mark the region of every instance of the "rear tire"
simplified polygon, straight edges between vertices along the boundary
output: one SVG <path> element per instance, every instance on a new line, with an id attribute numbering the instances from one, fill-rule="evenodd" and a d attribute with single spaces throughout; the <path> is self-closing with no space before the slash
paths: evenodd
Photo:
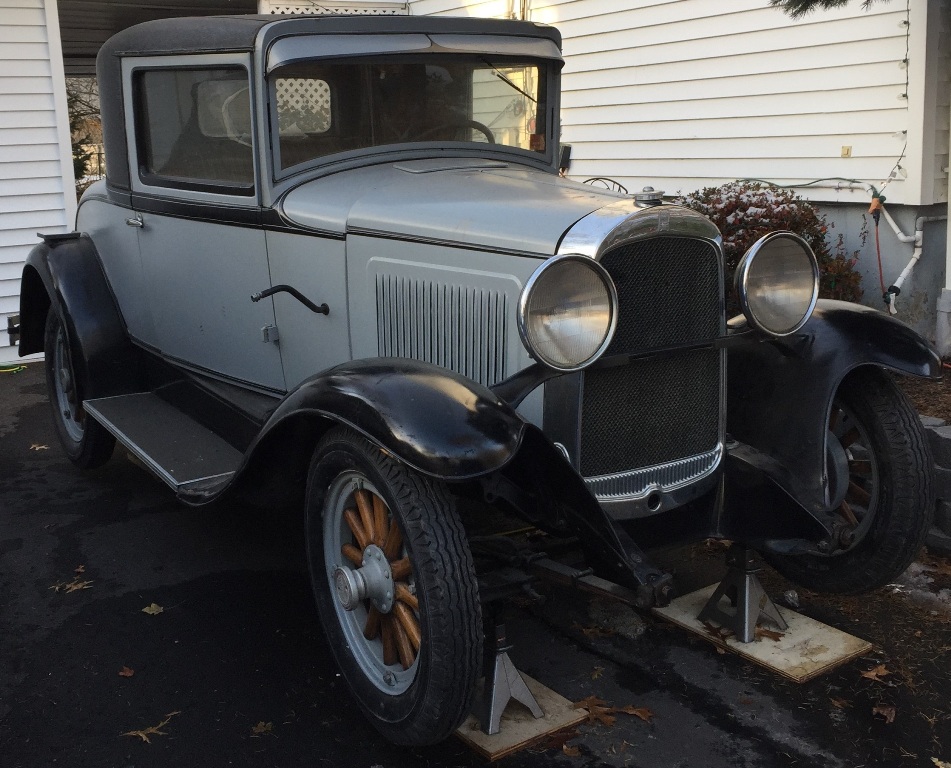
<path id="1" fill-rule="evenodd" d="M 412 745 L 432 744 L 448 737 L 470 713 L 482 662 L 481 612 L 475 570 L 453 497 L 444 486 L 409 469 L 351 430 L 337 427 L 320 441 L 309 470 L 306 506 L 306 544 L 311 580 L 322 625 L 339 667 L 361 709 L 381 734 L 393 743 Z"/>
<path id="2" fill-rule="evenodd" d="M 819 592 L 853 594 L 872 590 L 891 582 L 905 570 L 920 550 L 931 526 L 935 504 L 933 486 L 933 460 L 929 444 L 917 412 L 889 375 L 877 369 L 865 368 L 850 375 L 841 385 L 834 401 L 830 418 L 830 431 L 845 449 L 849 460 L 849 489 L 839 513 L 850 527 L 855 539 L 847 549 L 828 555 L 770 555 L 767 559 L 781 573 L 805 587 Z"/>
<path id="3" fill-rule="evenodd" d="M 65 327 L 55 308 L 51 307 L 47 316 L 44 341 L 46 381 L 49 400 L 52 408 L 54 425 L 59 440 L 69 459 L 82 469 L 92 469 L 102 465 L 111 457 L 115 444 L 115 438 L 94 420 L 87 417 L 82 406 L 82 393 L 72 360 L 72 350 Z"/>

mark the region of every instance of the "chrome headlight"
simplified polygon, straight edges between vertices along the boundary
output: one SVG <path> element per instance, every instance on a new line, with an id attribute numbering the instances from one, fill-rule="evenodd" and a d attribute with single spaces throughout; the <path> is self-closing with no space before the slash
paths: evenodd
<path id="1" fill-rule="evenodd" d="M 518 317 L 520 334 L 525 347 L 536 360 L 556 370 L 570 371 L 580 369 L 593 362 L 606 350 L 613 336 L 617 322 L 617 294 L 613 281 L 601 265 L 586 256 L 569 254 L 550 258 L 536 270 L 525 286 L 520 296 Z"/>
<path id="2" fill-rule="evenodd" d="M 753 326 L 775 336 L 789 335 L 801 328 L 812 314 L 818 297 L 819 273 L 817 261 L 810 247 L 802 238 L 787 232 L 777 232 L 765 236 L 759 240 L 744 254 L 737 267 L 735 279 L 736 290 L 744 315 Z"/>

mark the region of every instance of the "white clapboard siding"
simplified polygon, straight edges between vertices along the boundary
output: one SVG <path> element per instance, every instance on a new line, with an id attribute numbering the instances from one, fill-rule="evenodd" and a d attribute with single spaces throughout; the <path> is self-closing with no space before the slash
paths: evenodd
<path id="1" fill-rule="evenodd" d="M 56 0 L 0 0 L 0 362 L 12 360 L 16 353 L 8 347 L 7 317 L 19 311 L 20 277 L 25 259 L 32 247 L 38 243 L 37 232 L 58 233 L 72 229 L 76 209 L 62 58 Z"/>
<path id="2" fill-rule="evenodd" d="M 874 3 L 868 11 L 857 1 L 835 11 L 818 11 L 797 22 L 760 0 L 534 0 L 529 3 L 529 19 L 557 26 L 563 37 L 562 141 L 573 145 L 571 177 L 612 176 L 633 190 L 645 185 L 685 192 L 739 178 L 763 178 L 783 184 L 800 184 L 820 178 L 841 177 L 881 186 L 900 162 L 901 169 L 887 185 L 892 203 L 926 204 L 946 201 L 951 77 L 951 0 Z M 412 0 L 412 14 L 448 14 L 504 17 L 517 14 L 522 4 L 457 0 Z M 842 192 L 833 184 L 797 190 L 815 200 L 842 200 Z"/>

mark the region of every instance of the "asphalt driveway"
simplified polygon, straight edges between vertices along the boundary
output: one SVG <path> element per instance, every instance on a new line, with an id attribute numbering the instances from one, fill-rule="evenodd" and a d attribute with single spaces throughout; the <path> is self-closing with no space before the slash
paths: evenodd
<path id="1" fill-rule="evenodd" d="M 0 373 L 0 764 L 3 768 L 195 766 L 479 766 L 486 762 L 455 739 L 426 749 L 400 749 L 383 742 L 362 719 L 335 670 L 316 619 L 301 553 L 301 517 L 294 509 L 255 510 L 232 500 L 200 511 L 179 506 L 167 488 L 120 452 L 102 469 L 83 475 L 67 461 L 53 438 L 41 364 L 18 373 Z M 916 566 L 902 584 L 867 597 L 831 600 L 801 592 L 802 611 L 874 642 L 877 650 L 805 685 L 791 684 L 664 623 L 567 593 L 549 592 L 544 605 L 518 600 L 505 609 L 516 665 L 574 702 L 594 694 L 609 705 L 648 709 L 649 722 L 627 714 L 581 726 L 572 738 L 552 741 L 500 761 L 501 766 L 579 766 L 935 766 L 933 759 L 951 761 L 951 566 L 937 557 Z M 714 579 L 723 553 L 716 547 L 699 547 L 659 554 L 687 589 Z M 791 586 L 769 572 L 764 578 L 772 594 L 780 594 Z"/>

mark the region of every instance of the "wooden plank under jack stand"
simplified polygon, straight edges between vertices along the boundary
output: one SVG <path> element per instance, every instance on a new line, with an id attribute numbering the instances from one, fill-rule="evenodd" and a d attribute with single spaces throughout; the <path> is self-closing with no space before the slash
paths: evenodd
<path id="1" fill-rule="evenodd" d="M 487 622 L 484 684 L 481 699 L 477 702 L 473 713 L 456 732 L 463 741 L 490 760 L 496 760 L 538 741 L 548 734 L 583 721 L 586 716 L 586 712 L 574 708 L 573 704 L 533 679 L 518 672 L 507 653 L 513 647 L 507 643 L 504 624 Z"/>
<path id="2" fill-rule="evenodd" d="M 654 608 L 653 612 L 721 647 L 735 652 L 746 659 L 769 669 L 794 682 L 805 682 L 867 652 L 874 646 L 870 643 L 788 609 L 783 608 L 782 615 L 788 626 L 777 641 L 765 636 L 755 637 L 753 642 L 743 643 L 733 637 L 712 636 L 699 615 L 719 585 L 711 585 L 673 600 L 666 608 Z"/>
<path id="3" fill-rule="evenodd" d="M 472 714 L 455 733 L 462 741 L 489 760 L 495 761 L 536 743 L 550 734 L 579 724 L 587 719 L 587 709 L 574 709 L 574 704 L 526 674 L 521 674 L 522 678 L 544 713 L 543 717 L 536 719 L 528 709 L 517 702 L 511 701 L 502 714 L 499 732 L 493 735 L 484 734 L 477 714 Z"/>

